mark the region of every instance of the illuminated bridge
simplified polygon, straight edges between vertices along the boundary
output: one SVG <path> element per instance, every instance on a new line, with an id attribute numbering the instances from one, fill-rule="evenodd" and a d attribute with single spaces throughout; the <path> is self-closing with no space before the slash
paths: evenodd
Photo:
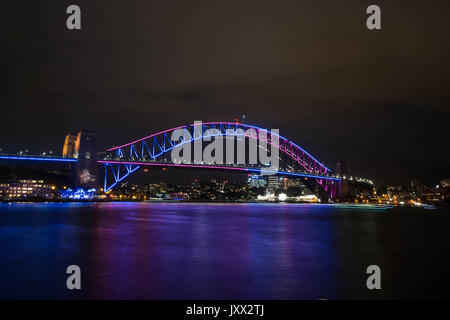
<path id="1" fill-rule="evenodd" d="M 152 166 L 196 168 L 239 171 L 269 175 L 272 174 L 302 177 L 315 181 L 322 191 L 326 193 L 332 199 L 337 196 L 340 178 L 336 177 L 329 168 L 294 142 L 269 130 L 246 124 L 231 122 L 209 122 L 192 124 L 173 128 L 149 135 L 140 139 L 108 149 L 105 153 L 99 154 L 97 162 L 104 166 L 104 189 L 107 193 L 118 183 L 123 180 L 143 166 Z M 209 141 L 218 136 L 226 138 L 235 138 L 240 137 L 248 143 L 250 139 L 263 140 L 266 145 L 278 149 L 278 156 L 280 164 L 279 169 L 275 171 L 271 169 L 269 165 L 249 165 L 225 164 L 225 162 L 209 163 L 192 161 L 181 163 L 174 163 L 171 159 L 170 154 L 176 148 L 180 149 L 187 144 L 194 145 L 194 141 Z M 171 140 L 176 130 L 179 138 Z"/>
<path id="2" fill-rule="evenodd" d="M 104 152 L 98 153 L 96 157 L 69 158 L 7 155 L 0 155 L 0 165 L 3 169 L 8 168 L 5 174 L 11 169 L 21 170 L 25 169 L 34 174 L 42 173 L 63 175 L 71 178 L 71 181 L 79 181 L 74 176 L 83 176 L 86 172 L 86 168 L 91 173 L 96 169 L 95 163 L 103 166 L 104 176 L 103 188 L 106 193 L 143 166 L 176 167 L 224 170 L 268 175 L 273 174 L 304 178 L 309 187 L 333 199 L 339 196 L 341 179 L 333 174 L 329 168 L 294 142 L 276 133 L 269 130 L 247 124 L 232 122 L 206 122 L 186 125 L 158 132 L 128 143 L 110 148 Z M 203 143 L 211 141 L 220 136 L 224 138 L 240 139 L 245 141 L 245 149 L 249 149 L 249 140 L 258 141 L 257 148 L 264 148 L 278 151 L 279 167 L 274 171 L 269 164 L 236 164 L 237 161 L 219 161 L 215 162 L 195 161 L 174 162 L 171 158 L 171 152 L 189 145 L 193 146 L 196 142 L 201 141 L 203 151 Z M 174 139 L 173 134 L 178 131 L 178 137 Z M 92 176 L 97 176 L 96 172 Z"/>

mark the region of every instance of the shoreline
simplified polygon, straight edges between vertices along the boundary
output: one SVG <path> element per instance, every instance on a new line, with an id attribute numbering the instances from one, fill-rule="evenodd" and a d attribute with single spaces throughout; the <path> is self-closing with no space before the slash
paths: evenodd
<path id="1" fill-rule="evenodd" d="M 134 200 L 127 200 L 123 201 L 117 200 L 71 200 L 67 199 L 53 200 L 27 200 L 0 200 L 0 203 L 6 203 L 10 204 L 15 203 L 138 203 L 142 202 L 153 203 L 191 203 L 206 204 L 211 203 L 220 204 L 220 203 L 227 204 L 299 204 L 322 205 L 342 205 L 358 207 L 377 206 L 397 208 L 404 207 L 409 207 L 424 208 L 433 206 L 434 207 L 450 207 L 450 205 L 445 203 L 424 203 L 419 206 L 412 204 L 403 204 L 371 203 L 338 202 L 311 202 L 289 201 L 258 201 L 254 200 L 242 201 L 232 201 L 222 200 L 218 201 L 186 200 Z"/>

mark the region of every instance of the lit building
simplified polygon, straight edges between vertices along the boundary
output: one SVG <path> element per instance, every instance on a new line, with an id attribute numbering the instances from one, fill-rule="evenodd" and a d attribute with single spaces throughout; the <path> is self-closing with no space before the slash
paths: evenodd
<path id="1" fill-rule="evenodd" d="M 291 181 L 290 179 L 286 177 L 282 177 L 280 180 L 280 187 L 285 190 L 287 190 L 291 185 Z"/>
<path id="2" fill-rule="evenodd" d="M 268 176 L 267 181 L 268 181 L 267 185 L 269 189 L 278 189 L 280 185 L 280 179 L 279 177 L 275 175 L 270 175 L 272 176 Z"/>
<path id="3" fill-rule="evenodd" d="M 0 198 L 4 200 L 24 199 L 31 198 L 49 198 L 53 196 L 53 191 L 56 188 L 47 184 L 42 180 L 0 180 Z"/>
<path id="4" fill-rule="evenodd" d="M 304 186 L 304 185 L 301 180 L 302 179 L 289 179 L 288 187 L 299 187 L 303 188 Z"/>
<path id="5" fill-rule="evenodd" d="M 299 179 L 291 179 L 287 177 L 281 176 L 271 175 L 273 176 L 268 176 L 267 181 L 267 187 L 272 190 L 276 189 L 280 189 L 287 190 L 291 187 L 303 187 L 303 185 Z"/>
<path id="6" fill-rule="evenodd" d="M 347 175 L 347 166 L 345 162 L 341 161 L 340 161 L 336 163 L 336 169 L 335 171 L 338 177 L 346 177 Z"/>
<path id="7" fill-rule="evenodd" d="M 446 188 L 450 187 L 450 178 L 445 179 L 441 180 L 441 183 L 442 187 Z"/>
<path id="8" fill-rule="evenodd" d="M 409 188 L 412 192 L 413 197 L 421 197 L 421 195 L 427 191 L 428 187 L 418 181 L 419 180 L 413 179 L 410 183 Z"/>

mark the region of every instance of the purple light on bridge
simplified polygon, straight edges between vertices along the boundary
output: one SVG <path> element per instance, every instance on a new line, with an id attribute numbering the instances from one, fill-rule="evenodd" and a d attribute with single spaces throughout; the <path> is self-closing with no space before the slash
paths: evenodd
<path id="1" fill-rule="evenodd" d="M 123 145 L 114 147 L 106 150 L 108 151 L 112 151 L 126 147 L 150 138 L 155 137 L 162 134 L 176 130 L 185 128 L 189 126 L 194 126 L 195 124 L 180 126 L 155 133 L 148 136 L 144 137 Z M 279 138 L 284 140 L 288 142 L 300 150 L 309 157 L 316 162 L 320 164 L 320 166 L 328 171 L 332 171 L 325 166 L 308 152 L 293 142 L 286 138 L 277 134 L 271 133 Z M 231 122 L 206 122 L 201 125 L 238 125 L 244 127 L 251 128 L 259 130 L 268 131 L 267 129 L 262 128 L 255 126 L 247 124 Z M 283 151 L 287 153 L 284 149 Z M 278 147 L 280 146 L 275 146 Z"/>

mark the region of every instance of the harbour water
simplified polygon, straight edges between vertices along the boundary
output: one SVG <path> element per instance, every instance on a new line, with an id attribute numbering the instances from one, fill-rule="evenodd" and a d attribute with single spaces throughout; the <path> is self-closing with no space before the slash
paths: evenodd
<path id="1" fill-rule="evenodd" d="M 109 203 L 0 203 L 0 299 L 321 299 L 390 299 L 450 297 L 448 274 L 450 267 L 450 208 L 439 208 L 428 210 L 421 208 L 401 207 L 287 204 L 218 204 L 196 203 L 115 202 Z M 82 290 L 68 290 L 66 286 L 66 267 L 77 264 L 81 269 Z M 368 290 L 366 286 L 366 267 L 377 264 L 381 269 L 381 290 Z"/>

